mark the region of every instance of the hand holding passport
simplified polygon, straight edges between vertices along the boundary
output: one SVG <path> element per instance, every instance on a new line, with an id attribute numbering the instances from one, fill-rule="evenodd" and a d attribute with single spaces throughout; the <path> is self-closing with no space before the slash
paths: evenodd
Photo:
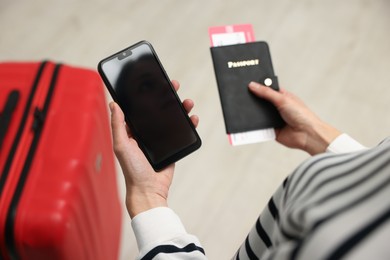
<path id="1" fill-rule="evenodd" d="M 263 84 L 267 84 L 275 90 L 279 90 L 277 78 L 274 73 L 268 46 L 266 42 L 252 42 L 248 43 L 216 47 L 212 47 L 211 51 L 223 113 L 226 127 L 226 132 L 230 134 L 269 128 L 277 128 L 283 126 L 284 123 L 277 110 L 272 104 L 267 101 L 254 96 L 248 89 L 248 85 L 252 80 Z"/>
<path id="2" fill-rule="evenodd" d="M 279 91 L 278 81 L 273 69 L 269 48 L 267 42 L 254 42 L 254 35 L 251 25 L 235 25 L 237 26 L 213 27 L 209 29 L 210 38 L 213 47 L 210 48 L 225 123 L 226 133 L 228 134 L 230 143 L 234 145 L 251 143 L 273 139 L 275 138 L 274 128 L 278 128 L 283 126 L 284 122 L 277 110 L 272 104 L 265 100 L 254 96 L 248 89 L 248 85 L 251 81 L 255 81 Z"/>

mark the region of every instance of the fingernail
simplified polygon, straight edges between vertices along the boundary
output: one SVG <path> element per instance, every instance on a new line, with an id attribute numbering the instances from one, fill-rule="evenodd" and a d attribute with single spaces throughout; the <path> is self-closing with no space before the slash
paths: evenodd
<path id="1" fill-rule="evenodd" d="M 111 113 L 112 114 L 114 110 L 114 105 L 115 107 L 114 102 L 110 102 L 109 105 L 109 106 Z"/>
<path id="2" fill-rule="evenodd" d="M 258 89 L 262 86 L 260 84 L 252 81 L 252 82 L 249 83 L 249 87 L 253 89 Z"/>

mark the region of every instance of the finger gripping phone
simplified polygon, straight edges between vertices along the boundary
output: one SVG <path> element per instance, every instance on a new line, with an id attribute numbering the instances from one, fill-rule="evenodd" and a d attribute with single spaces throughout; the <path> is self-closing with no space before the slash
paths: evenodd
<path id="1" fill-rule="evenodd" d="M 98 65 L 98 71 L 114 101 L 118 103 L 124 113 L 126 122 L 144 154 L 155 171 L 159 171 L 198 149 L 201 145 L 201 140 L 173 87 L 169 78 L 151 44 L 146 41 L 141 41 L 102 60 Z"/>

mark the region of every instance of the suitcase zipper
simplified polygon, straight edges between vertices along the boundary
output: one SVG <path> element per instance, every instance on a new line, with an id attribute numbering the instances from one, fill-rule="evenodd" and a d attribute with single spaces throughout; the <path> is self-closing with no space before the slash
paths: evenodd
<path id="1" fill-rule="evenodd" d="M 42 62 L 38 70 L 34 80 L 24 112 L 16 135 L 4 166 L 2 173 L 0 177 L 0 198 L 3 191 L 4 186 L 6 182 L 11 166 L 17 149 L 18 148 L 20 139 L 23 133 L 24 128 L 29 115 L 30 108 L 32 104 L 33 98 L 35 94 L 37 87 L 43 72 L 44 68 L 47 63 L 48 62 Z"/>
<path id="2" fill-rule="evenodd" d="M 14 111 L 16 108 L 20 95 L 19 91 L 15 90 L 14 90 L 9 93 L 9 94 L 5 105 L 0 118 L 0 148 L 1 148 L 7 132 L 7 130 L 11 121 L 12 115 Z"/>
<path id="3" fill-rule="evenodd" d="M 41 135 L 46 117 L 54 91 L 54 90 L 58 77 L 61 66 L 61 64 L 57 64 L 54 70 L 47 94 L 43 108 L 35 107 L 34 117 L 34 121 L 32 127 L 32 131 L 34 132 L 34 136 L 31 144 L 19 179 L 12 199 L 10 205 L 7 215 L 5 229 L 5 241 L 9 256 L 12 259 L 20 259 L 16 247 L 14 230 L 16 213 L 17 213 L 17 209 L 23 190 L 25 184 L 28 177 L 29 170 L 32 164 L 34 158 L 35 152 L 38 146 Z"/>

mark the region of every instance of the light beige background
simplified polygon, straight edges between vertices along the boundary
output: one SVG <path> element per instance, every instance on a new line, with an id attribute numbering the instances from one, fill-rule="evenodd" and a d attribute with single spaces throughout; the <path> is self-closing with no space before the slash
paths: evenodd
<path id="1" fill-rule="evenodd" d="M 103 0 L 98 1 L 64 0 L 0 0 L 0 60 L 34 60 L 49 59 L 94 69 L 101 58 L 143 39 L 149 40 L 154 46 L 171 78 L 180 80 L 182 87 L 179 93 L 182 98 L 192 98 L 196 103 L 195 113 L 200 116 L 201 122 L 198 129 L 203 141 L 203 147 L 199 151 L 178 163 L 175 179 L 170 193 L 170 206 L 178 213 L 188 230 L 199 237 L 210 259 L 226 259 L 232 256 L 243 240 L 273 191 L 291 170 L 309 155 L 302 152 L 285 148 L 274 142 L 232 148 L 227 141 L 209 49 L 208 26 L 247 23 L 253 24 L 257 40 L 266 40 L 270 46 L 274 67 L 282 86 L 298 95 L 324 119 L 369 146 L 374 145 L 389 134 L 390 122 L 388 114 L 390 97 L 390 1 L 386 0 L 317 0 L 239 1 L 163 0 L 125 1 Z M 121 248 L 121 259 L 133 259 L 138 253 L 127 215 L 124 213 L 123 238 Z M 118 183 L 123 187 L 122 178 L 119 171 Z"/>

